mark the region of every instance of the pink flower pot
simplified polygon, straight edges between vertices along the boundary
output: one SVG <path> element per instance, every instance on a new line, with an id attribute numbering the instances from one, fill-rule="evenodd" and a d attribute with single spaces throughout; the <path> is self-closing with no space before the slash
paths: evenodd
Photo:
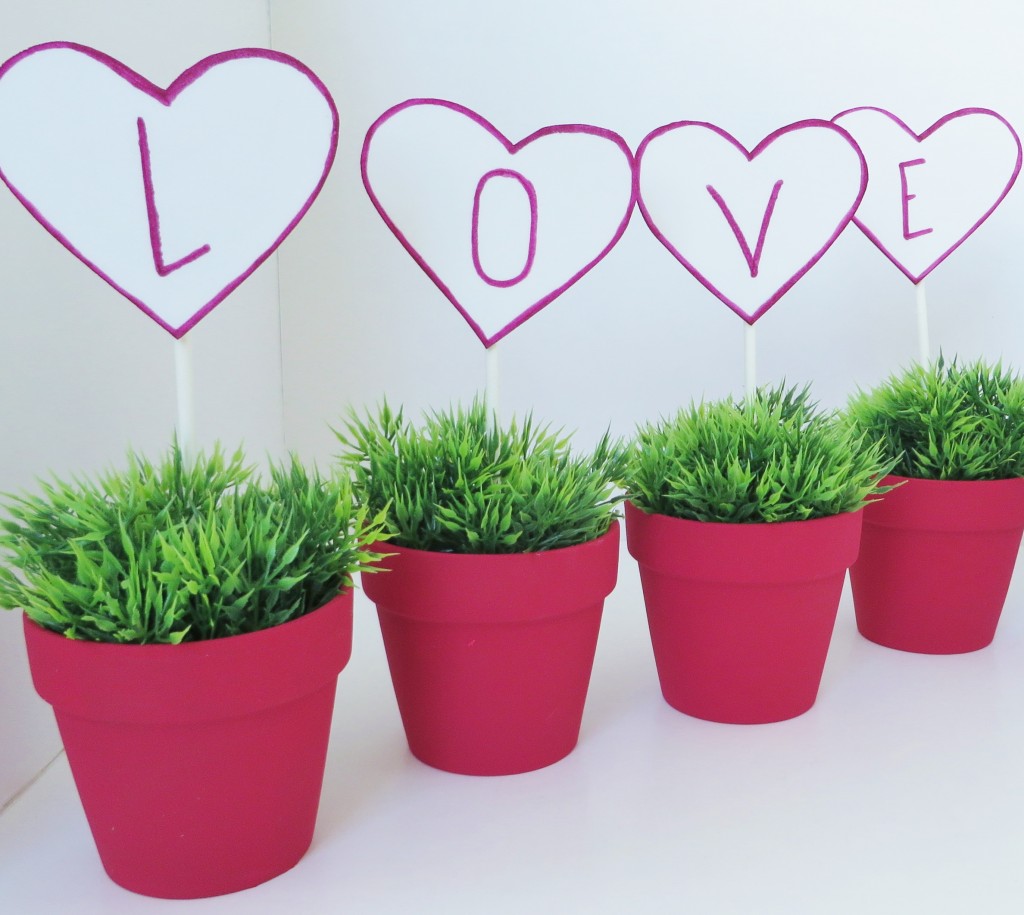
<path id="1" fill-rule="evenodd" d="M 860 557 L 850 571 L 858 629 L 864 637 L 884 646 L 917 653 L 948 654 L 976 651 L 992 643 L 1006 596 L 1024 530 L 1024 478 L 989 481 L 941 481 L 889 476 L 885 484 L 904 483 L 866 508 Z"/>
<path id="2" fill-rule="evenodd" d="M 857 556 L 862 511 L 807 521 L 774 523 L 709 523 L 649 514 L 626 502 L 626 526 L 629 551 L 638 561 L 655 659 L 663 695 L 671 706 L 689 715 L 716 722 L 746 724 L 773 722 L 799 716 L 815 703 L 830 642 L 846 570 Z"/>
<path id="3" fill-rule="evenodd" d="M 337 677 L 348 660 L 351 648 L 352 594 L 351 589 L 314 612 L 281 626 L 241 636 L 176 645 L 120 645 L 71 640 L 24 619 L 24 632 L 36 691 L 53 707 L 75 782 L 105 870 L 116 883 L 139 894 L 168 898 L 196 898 L 232 892 L 259 884 L 295 866 L 311 843 L 322 784 Z"/>
<path id="4" fill-rule="evenodd" d="M 491 555 L 440 553 L 382 544 L 381 551 L 395 553 L 380 562 L 386 573 L 363 575 L 363 588 L 376 605 L 397 701 L 411 752 L 420 760 L 442 770 L 469 775 L 507 775 L 543 768 L 565 757 L 576 746 L 595 653 L 604 600 L 616 584 L 619 532 L 616 522 L 605 536 L 581 545 L 534 553 Z"/>

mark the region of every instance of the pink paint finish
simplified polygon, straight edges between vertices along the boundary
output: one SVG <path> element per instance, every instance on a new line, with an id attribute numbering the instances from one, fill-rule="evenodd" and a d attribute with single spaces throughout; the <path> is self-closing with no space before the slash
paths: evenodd
<path id="1" fill-rule="evenodd" d="M 904 121 L 888 110 L 871 106 L 861 106 L 842 111 L 831 119 L 847 128 L 861 144 L 868 161 L 873 183 L 868 190 L 869 200 L 875 186 L 888 169 L 898 169 L 901 195 L 899 201 L 893 201 L 892 208 L 902 216 L 898 232 L 891 230 L 887 222 L 866 217 L 862 206 L 852 220 L 876 247 L 914 284 L 919 283 L 950 255 L 990 217 L 1014 185 L 1022 166 L 1022 149 L 1019 137 L 1010 123 L 995 111 L 983 108 L 963 108 L 945 115 L 921 133 L 914 132 Z M 896 161 L 874 156 L 863 132 L 854 122 L 854 117 L 861 118 L 868 113 L 877 116 L 880 123 L 872 126 L 899 131 L 910 153 L 916 150 L 922 153 L 929 147 L 929 141 L 941 135 L 944 128 L 953 125 L 979 124 L 978 118 L 993 119 L 1004 127 L 1016 148 L 1016 156 L 985 164 L 981 158 L 974 170 L 985 168 L 1006 174 L 993 198 L 988 198 L 968 220 L 966 229 L 935 225 L 912 230 L 909 202 L 919 195 L 909 192 L 907 168 L 928 168 L 933 157 L 924 155 L 901 157 Z M 915 252 L 914 240 L 935 234 L 944 242 L 926 262 L 920 262 Z M 960 174 L 956 183 L 970 180 L 970 174 Z"/>
<path id="2" fill-rule="evenodd" d="M 321 190 L 333 163 L 338 143 L 338 112 L 327 88 L 308 68 L 290 56 L 266 49 L 248 48 L 222 52 L 203 59 L 183 72 L 166 88 L 159 87 L 115 59 L 92 48 L 69 42 L 52 42 L 31 47 L 8 59 L 0 68 L 0 81 L 27 59 L 54 51 L 71 51 L 89 58 L 107 69 L 144 95 L 170 109 L 182 92 L 222 65 L 240 61 L 258 59 L 274 62 L 299 72 L 324 99 L 332 124 L 328 150 L 321 173 L 306 198 L 273 239 L 261 249 L 241 271 L 227 277 L 212 297 L 205 298 L 184 322 L 176 324 L 169 323 L 139 294 L 116 277 L 117 270 L 89 259 L 65 233 L 61 226 L 52 222 L 6 173 L 4 163 L 0 160 L 0 178 L 37 221 L 58 241 L 91 269 L 174 337 L 181 338 L 231 293 L 271 255 L 301 220 Z M 139 180 L 140 200 L 145 200 L 154 270 L 165 279 L 210 254 L 210 245 L 203 243 L 176 260 L 166 261 L 154 186 L 154 170 L 147 127 L 143 117 L 134 118 L 133 131 L 137 131 L 141 169 Z M 197 143 L 203 142 L 203 137 L 195 137 Z"/>
<path id="3" fill-rule="evenodd" d="M 541 769 L 567 756 L 577 744 L 597 643 L 604 601 L 616 584 L 619 553 L 619 527 L 616 521 L 607 533 L 584 544 L 529 553 L 495 554 L 434 553 L 387 543 L 381 574 L 362 574 L 363 591 L 376 606 L 396 697 L 411 753 L 424 763 L 446 771 L 475 776 L 511 775 Z"/>
<path id="4" fill-rule="evenodd" d="M 851 220 L 864 194 L 867 183 L 867 166 L 855 142 L 846 131 L 827 121 L 816 119 L 806 119 L 778 129 L 749 150 L 725 130 L 711 123 L 698 121 L 679 121 L 659 127 L 644 138 L 636 153 L 637 195 L 640 211 L 653 234 L 699 282 L 751 326 L 794 286 L 820 259 L 836 240 Z M 828 234 L 808 240 L 808 252 L 777 287 L 751 304 L 723 291 L 724 283 L 691 257 L 686 245 L 660 224 L 651 213 L 655 202 L 643 190 L 644 158 L 652 145 L 673 132 L 684 130 L 708 130 L 722 141 L 722 156 L 727 157 L 738 151 L 748 163 L 752 163 L 774 146 L 794 146 L 806 131 L 834 131 L 855 154 L 860 166 L 859 186 L 850 190 L 849 201 L 830 216 Z M 791 181 L 790 177 L 780 177 L 773 183 L 755 244 L 752 249 L 738 223 L 728 202 L 712 183 L 701 179 L 705 176 L 689 174 L 680 169 L 678 181 L 702 183 L 728 224 L 749 269 L 749 277 L 756 280 L 761 273 L 766 241 L 770 236 L 774 219 L 786 204 L 786 196 L 781 194 L 784 183 Z M 786 163 L 786 167 L 796 174 L 798 166 Z"/>
<path id="5" fill-rule="evenodd" d="M 897 487 L 866 507 L 860 556 L 849 571 L 858 629 L 865 638 L 890 648 L 926 654 L 956 654 L 983 649 L 993 641 L 1006 599 L 1024 532 L 1024 479 L 974 480 L 938 480 L 890 476 L 882 482 Z"/>
<path id="6" fill-rule="evenodd" d="M 759 724 L 791 719 L 809 710 L 815 703 L 830 644 L 846 571 L 858 555 L 863 511 L 802 521 L 773 523 L 714 523 L 649 514 L 627 501 L 625 509 L 628 550 L 638 563 L 658 677 L 665 700 L 675 709 L 700 719 L 733 724 Z"/>
<path id="7" fill-rule="evenodd" d="M 453 102 L 430 98 L 413 98 L 394 106 L 377 118 L 367 131 L 361 154 L 361 170 L 364 187 L 373 205 L 387 226 L 410 255 L 441 292 L 459 312 L 484 346 L 489 348 L 537 313 L 581 279 L 609 253 L 624 233 L 633 211 L 636 190 L 635 179 L 631 178 L 631 192 L 620 219 L 609 229 L 610 237 L 597 253 L 581 265 L 574 265 L 568 278 L 526 305 L 515 317 L 495 332 L 489 334 L 472 314 L 476 305 L 465 293 L 460 297 L 443 277 L 444 265 L 430 264 L 389 213 L 374 188 L 369 173 L 369 162 L 375 136 L 382 127 L 406 110 L 422 106 L 437 106 L 465 117 L 495 139 L 509 159 L 509 167 L 486 172 L 479 178 L 473 212 L 471 244 L 475 269 L 479 277 L 490 287 L 505 288 L 511 296 L 533 269 L 537 246 L 536 225 L 543 200 L 530 193 L 534 183 L 521 170 L 510 167 L 518 153 L 541 144 L 549 137 L 576 134 L 602 138 L 615 145 L 623 156 L 623 164 L 632 177 L 634 156 L 623 138 L 609 130 L 591 125 L 571 124 L 547 126 L 516 142 L 509 139 L 487 120 L 473 110 Z M 479 261 L 478 244 L 479 195 L 485 180 L 499 174 L 520 181 L 530 198 L 532 223 L 528 258 L 521 275 L 505 280 L 497 280 L 485 274 Z M 550 244 L 558 245 L 556 238 L 549 240 Z M 453 201 L 452 206 L 460 206 L 460 201 Z"/>
<path id="8" fill-rule="evenodd" d="M 24 619 L 24 633 L 33 682 L 40 696 L 52 705 L 72 773 L 103 867 L 114 882 L 138 894 L 172 899 L 201 898 L 239 891 L 264 882 L 295 866 L 311 844 L 321 793 L 338 676 L 351 655 L 353 600 L 351 588 L 322 607 L 282 625 L 242 635 L 173 645 L 102 643 L 71 639 Z"/>

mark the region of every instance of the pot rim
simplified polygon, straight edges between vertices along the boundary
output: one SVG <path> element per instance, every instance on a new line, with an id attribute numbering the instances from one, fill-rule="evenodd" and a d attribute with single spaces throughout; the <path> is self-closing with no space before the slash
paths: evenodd
<path id="1" fill-rule="evenodd" d="M 617 518 L 605 534 L 581 544 L 544 551 L 501 554 L 447 553 L 380 544 L 381 551 L 393 554 L 375 564 L 380 571 L 362 574 L 362 588 L 381 613 L 394 613 L 427 622 L 517 622 L 562 616 L 588 606 L 600 605 L 616 585 L 620 542 L 620 524 Z"/>
<path id="2" fill-rule="evenodd" d="M 627 549 L 642 567 L 671 577 L 749 585 L 788 581 L 815 580 L 843 573 L 857 558 L 864 515 L 863 509 L 803 521 L 738 523 L 706 522 L 646 512 L 627 501 L 626 506 Z"/>
<path id="3" fill-rule="evenodd" d="M 71 639 L 37 624 L 23 613 L 23 625 L 32 678 L 37 692 L 60 713 L 96 720 L 168 723 L 226 718 L 288 703 L 334 681 L 351 655 L 353 588 L 348 588 L 319 608 L 286 623 L 242 635 L 183 643 L 147 645 L 108 643 Z"/>
<path id="4" fill-rule="evenodd" d="M 513 559 L 517 557 L 553 557 L 558 554 L 565 554 L 569 551 L 585 549 L 614 536 L 621 523 L 620 518 L 616 517 L 612 521 L 607 532 L 595 538 L 576 544 L 545 550 L 498 553 L 469 553 L 450 551 L 427 550 L 397 544 L 390 540 L 373 542 L 368 548 L 371 552 L 397 552 L 449 558 L 454 562 L 467 562 L 475 560 L 498 560 Z M 386 563 L 386 558 L 377 564 Z"/>
<path id="5" fill-rule="evenodd" d="M 837 513 L 814 518 L 788 521 L 732 522 L 708 521 L 678 517 L 657 512 L 651 512 L 639 506 L 628 498 L 624 503 L 628 517 L 630 511 L 645 516 L 683 524 L 699 526 L 708 530 L 717 529 L 723 531 L 741 529 L 783 529 L 799 527 L 817 523 L 840 523 L 835 520 L 861 514 L 870 502 L 869 500 L 853 511 Z"/>
<path id="6" fill-rule="evenodd" d="M 889 485 L 888 480 L 897 483 L 909 483 L 925 485 L 938 484 L 945 486 L 988 484 L 1001 485 L 1010 487 L 1024 485 L 1024 477 L 1007 477 L 988 479 L 966 480 L 936 479 L 936 478 L 908 476 L 897 474 L 890 474 L 883 477 L 882 485 Z"/>
<path id="7" fill-rule="evenodd" d="M 865 516 L 865 527 L 882 526 L 927 532 L 975 532 L 1019 529 L 1024 527 L 1024 478 L 1016 477 L 993 480 L 939 480 L 891 475 L 883 480 L 901 484 L 868 506 Z"/>

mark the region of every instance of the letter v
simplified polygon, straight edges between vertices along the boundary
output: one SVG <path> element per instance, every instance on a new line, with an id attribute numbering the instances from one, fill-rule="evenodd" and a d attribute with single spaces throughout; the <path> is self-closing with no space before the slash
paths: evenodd
<path id="1" fill-rule="evenodd" d="M 707 190 L 724 215 L 738 242 L 749 268 L 751 277 L 756 278 L 758 274 L 760 261 L 763 251 L 766 235 L 783 182 L 780 178 L 773 186 L 762 220 L 756 244 L 752 251 L 733 214 L 723 198 L 712 185 L 706 185 Z"/>

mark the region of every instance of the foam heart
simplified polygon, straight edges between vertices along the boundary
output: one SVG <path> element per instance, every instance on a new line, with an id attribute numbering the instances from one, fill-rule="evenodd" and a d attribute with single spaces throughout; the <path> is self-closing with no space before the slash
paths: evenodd
<path id="1" fill-rule="evenodd" d="M 338 130 L 337 110 L 325 86 L 297 60 L 275 52 L 253 49 L 224 52 L 204 59 L 180 75 L 167 89 L 159 88 L 114 59 L 83 46 L 60 42 L 32 47 L 0 66 L 0 177 L 37 220 L 69 250 L 175 337 L 183 336 L 261 264 L 297 224 L 320 191 L 335 156 Z"/>
<path id="2" fill-rule="evenodd" d="M 867 177 L 865 162 L 849 133 L 824 120 L 804 120 L 776 130 L 750 151 L 723 129 L 707 122 L 679 121 L 656 129 L 643 140 L 637 153 L 640 210 L 652 232 L 694 277 L 749 324 L 753 324 L 821 258 L 849 222 L 864 193 Z"/>
<path id="3" fill-rule="evenodd" d="M 392 107 L 377 119 L 366 134 L 361 161 L 364 186 L 374 206 L 398 240 L 465 319 L 486 348 L 494 344 L 578 281 L 609 253 L 626 228 L 635 202 L 631 152 L 623 139 L 607 129 L 577 124 L 545 127 L 514 143 L 481 116 L 457 103 L 434 99 L 413 99 Z"/>
<path id="4" fill-rule="evenodd" d="M 871 177 L 867 192 L 853 220 L 863 232 L 912 282 L 918 283 L 953 252 L 991 215 L 1012 187 L 1021 169 L 1021 142 L 1011 125 L 996 112 L 978 108 L 963 109 L 947 114 L 918 135 L 890 111 L 873 107 L 859 107 L 839 113 L 833 120 L 851 133 L 865 155 Z"/>

